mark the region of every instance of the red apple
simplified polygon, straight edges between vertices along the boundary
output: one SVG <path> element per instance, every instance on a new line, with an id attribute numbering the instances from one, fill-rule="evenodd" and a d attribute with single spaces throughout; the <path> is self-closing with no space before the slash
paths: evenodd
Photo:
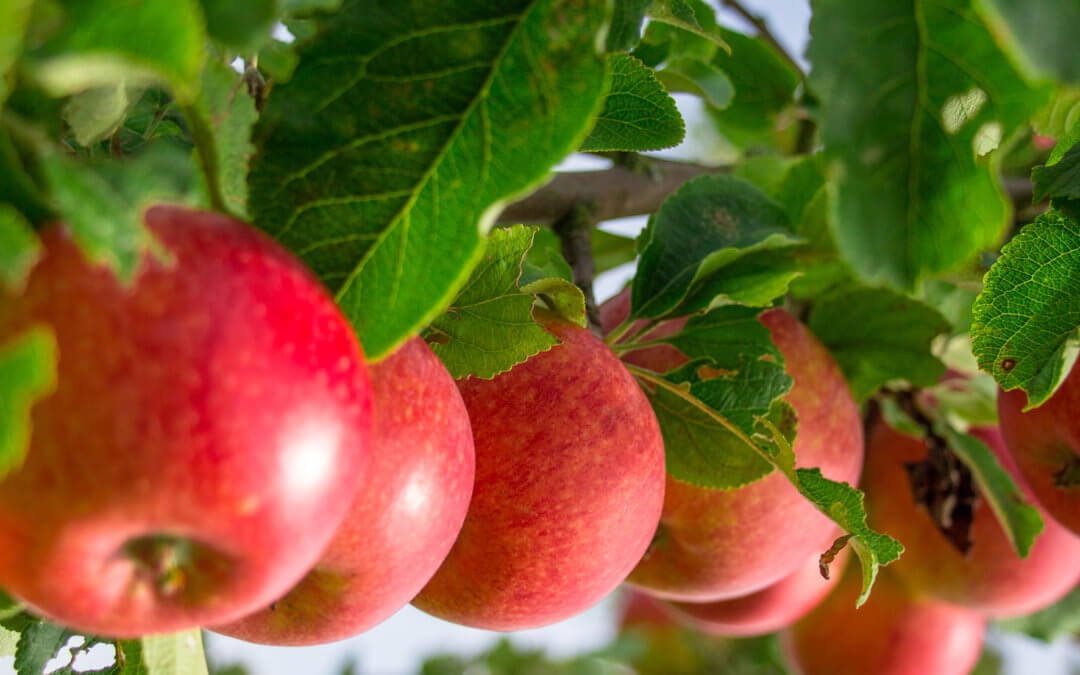
<path id="1" fill-rule="evenodd" d="M 1019 389 L 998 393 L 998 409 L 1001 430 L 1009 450 L 1038 500 L 1057 521 L 1076 534 L 1080 534 L 1080 368 L 1074 367 L 1061 386 L 1048 401 L 1039 407 L 1027 412 L 1021 412 L 1027 403 L 1026 393 Z"/>
<path id="2" fill-rule="evenodd" d="M 538 320 L 562 343 L 489 380 L 470 377 L 458 382 L 471 420 L 476 449 L 476 480 L 474 494 L 463 529 L 445 562 L 413 603 L 423 611 L 456 623 L 495 630 L 514 630 L 542 626 L 576 615 L 599 601 L 624 579 L 647 547 L 655 529 L 663 500 L 664 462 L 662 441 L 656 419 L 641 389 L 611 350 L 587 330 L 538 310 Z"/>
<path id="3" fill-rule="evenodd" d="M 833 572 L 827 581 L 821 574 L 818 555 L 814 555 L 792 574 L 762 590 L 737 598 L 706 603 L 691 603 L 677 602 L 665 603 L 679 620 L 703 632 L 724 637 L 748 637 L 772 633 L 798 620 L 821 602 L 841 577 L 837 572 L 843 568 L 847 553 L 846 548 L 832 565 Z"/>
<path id="4" fill-rule="evenodd" d="M 146 255 L 131 287 L 124 287 L 109 270 L 91 267 L 60 227 L 42 232 L 46 255 L 31 274 L 24 294 L 0 301 L 0 342 L 39 322 L 54 329 L 59 347 L 57 391 L 32 408 L 32 443 L 24 467 L 0 482 L 0 585 L 39 613 L 80 631 L 115 636 L 136 636 L 231 620 L 266 605 L 293 585 L 317 559 L 345 515 L 369 458 L 373 398 L 362 351 L 349 325 L 327 293 L 297 260 L 255 229 L 219 215 L 163 206 L 148 210 L 145 223 L 168 252 L 169 261 Z"/>
<path id="5" fill-rule="evenodd" d="M 777 472 L 742 488 L 722 491 L 703 489 L 668 477 L 663 514 L 654 542 L 628 581 L 658 597 L 693 602 L 729 599 L 758 591 L 789 575 L 815 553 L 825 550 L 840 533 L 836 525 L 801 496 L 784 476 Z M 801 322 L 781 310 L 769 310 L 760 315 L 795 382 L 786 398 L 798 413 L 798 435 L 794 447 L 799 467 L 820 467 L 825 477 L 854 484 L 859 477 L 863 455 L 862 422 L 843 375 L 825 348 Z M 664 345 L 626 353 L 624 360 L 662 373 L 686 362 L 686 358 L 673 347 Z M 616 327 L 629 313 L 629 288 L 603 305 L 600 315 L 606 332 Z M 680 320 L 663 323 L 645 339 L 678 332 L 684 322 Z"/>
<path id="6" fill-rule="evenodd" d="M 344 639 L 373 627 L 408 603 L 432 576 L 446 556 L 459 533 L 469 505 L 474 475 L 474 451 L 472 434 L 465 406 L 452 377 L 424 341 L 415 337 L 371 368 L 376 418 L 372 462 L 346 520 L 316 566 L 289 593 L 263 610 L 232 624 L 213 628 L 217 632 L 253 642 L 280 645 L 309 645 Z"/>
<path id="7" fill-rule="evenodd" d="M 903 543 L 906 549 L 902 558 L 889 567 L 912 588 L 952 604 L 979 610 L 998 617 L 1023 615 L 1050 605 L 1068 592 L 1080 579 L 1080 540 L 1044 515 L 1046 527 L 1036 540 L 1027 558 L 1020 558 L 1009 542 L 989 503 L 980 498 L 975 506 L 971 550 L 965 556 L 953 547 L 934 525 L 926 508 L 916 505 L 904 464 L 924 460 L 929 451 L 921 439 L 900 433 L 879 420 L 869 433 L 866 465 L 863 484 L 871 527 L 890 534 Z M 1030 499 L 1031 493 L 1005 450 L 1001 434 L 995 427 L 974 428 L 971 433 L 987 444 Z"/>
<path id="8" fill-rule="evenodd" d="M 781 635 L 784 651 L 795 672 L 808 675 L 963 675 L 971 671 L 981 652 L 986 620 L 977 612 L 930 600 L 914 598 L 899 580 L 890 573 L 891 567 L 881 569 L 867 602 L 857 610 L 855 604 L 861 588 L 860 566 L 852 561 L 836 589 L 816 608 Z"/>

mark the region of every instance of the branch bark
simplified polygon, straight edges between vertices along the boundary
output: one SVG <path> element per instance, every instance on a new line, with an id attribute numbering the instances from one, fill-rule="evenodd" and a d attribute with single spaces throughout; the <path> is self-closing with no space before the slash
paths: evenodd
<path id="1" fill-rule="evenodd" d="M 625 217 L 650 214 L 656 211 L 667 197 L 688 180 L 701 175 L 730 172 L 730 167 L 712 167 L 682 162 L 648 158 L 648 171 L 636 171 L 619 165 L 606 170 L 558 173 L 547 185 L 520 201 L 509 205 L 496 220 L 501 224 L 532 224 L 551 225 L 582 205 L 590 208 L 595 223 Z"/>

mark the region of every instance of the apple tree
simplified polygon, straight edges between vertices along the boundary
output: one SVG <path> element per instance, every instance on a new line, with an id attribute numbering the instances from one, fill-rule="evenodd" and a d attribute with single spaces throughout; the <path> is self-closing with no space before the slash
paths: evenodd
<path id="1" fill-rule="evenodd" d="M 454 378 L 493 379 L 560 342 L 533 314 L 540 308 L 603 336 L 646 394 L 662 434 L 668 480 L 720 494 L 774 479 L 831 522 L 834 544 L 815 550 L 826 578 L 838 552 L 852 550 L 850 608 L 873 601 L 877 576 L 905 565 L 903 541 L 878 524 L 854 478 L 835 480 L 795 451 L 836 409 L 797 410 L 795 387 L 816 391 L 816 374 L 798 376 L 807 352 L 785 347 L 768 320 L 777 307 L 805 325 L 839 369 L 859 427 L 886 424 L 917 440 L 928 456 L 908 464 L 910 494 L 956 555 L 968 553 L 981 503 L 1019 561 L 1033 558 L 1052 521 L 973 427 L 996 426 L 998 389 L 1025 394 L 1027 409 L 1051 401 L 1075 362 L 1080 310 L 1080 52 L 1080 9 L 1068 0 L 813 1 L 806 60 L 785 50 L 762 18 L 730 0 L 3 0 L 0 11 L 0 302 L 15 306 L 47 251 L 43 231 L 60 221 L 87 261 L 130 287 L 162 248 L 145 215 L 163 201 L 247 221 L 286 250 L 326 289 L 374 364 L 420 334 Z M 0 596 L 0 656 L 12 656 L 19 675 L 37 674 L 60 652 L 112 649 L 111 673 L 206 673 L 199 630 L 127 639 L 85 634 L 48 620 L 10 589 Z M 28 463 L 35 408 L 54 393 L 63 353 L 49 324 L 38 324 L 0 342 L 0 489 Z M 637 265 L 620 318 L 606 326 L 592 287 L 596 276 L 633 260 Z M 1011 619 L 1013 627 L 1048 636 L 1077 618 L 1075 597 L 1030 619 Z M 635 240 L 597 228 L 607 220 L 646 215 L 649 223 Z M 608 160 L 604 170 L 552 173 L 573 152 Z M 680 362 L 650 369 L 632 356 L 659 347 L 677 350 Z M 710 139 L 690 161 L 655 155 L 689 138 Z M 704 113 L 689 131 L 672 94 L 697 101 Z M 741 17 L 745 32 L 718 22 L 719 6 Z M 1057 482 L 1075 486 L 1073 456 Z"/>

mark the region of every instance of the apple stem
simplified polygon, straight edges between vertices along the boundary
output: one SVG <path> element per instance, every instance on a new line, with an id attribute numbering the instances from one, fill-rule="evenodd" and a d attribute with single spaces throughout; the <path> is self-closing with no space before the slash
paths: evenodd
<path id="1" fill-rule="evenodd" d="M 590 330 L 598 336 L 602 335 L 593 286 L 595 267 L 592 251 L 592 230 L 596 223 L 595 216 L 595 206 L 586 201 L 575 205 L 551 225 L 553 232 L 559 237 L 563 255 L 571 267 L 573 274 L 573 281 L 583 293 L 585 300 L 586 313 Z"/>

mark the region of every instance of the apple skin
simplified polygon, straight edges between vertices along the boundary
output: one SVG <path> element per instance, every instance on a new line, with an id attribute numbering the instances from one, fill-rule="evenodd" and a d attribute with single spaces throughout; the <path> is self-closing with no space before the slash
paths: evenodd
<path id="1" fill-rule="evenodd" d="M 881 569 L 868 599 L 860 609 L 855 608 L 861 585 L 860 565 L 853 560 L 843 575 L 837 588 L 806 616 L 780 635 L 782 648 L 795 673 L 806 675 L 963 675 L 973 670 L 981 652 L 986 619 L 977 612 L 943 603 L 911 596 L 901 581 L 891 574 L 892 566 Z"/>
<path id="2" fill-rule="evenodd" d="M 407 604 L 435 573 L 456 540 L 468 509 L 474 481 L 474 445 L 468 415 L 456 384 L 440 360 L 421 338 L 412 338 L 370 369 L 374 392 L 375 420 L 372 464 L 363 481 L 349 514 L 317 564 L 295 588 L 268 608 L 232 624 L 211 628 L 216 632 L 252 642 L 277 645 L 313 645 L 345 639 L 371 628 Z"/>
<path id="3" fill-rule="evenodd" d="M 1080 579 L 1080 540 L 1048 517 L 1040 507 L 1046 527 L 1036 539 L 1027 558 L 1020 558 L 1013 549 L 987 501 L 979 498 L 974 511 L 971 549 L 966 556 L 953 548 L 933 524 L 925 508 L 916 506 L 904 464 L 926 459 L 928 452 L 923 440 L 897 432 L 879 419 L 869 433 L 866 465 L 863 484 L 866 495 L 866 507 L 871 528 L 888 533 L 903 543 L 906 553 L 889 567 L 913 589 L 952 604 L 978 610 L 997 618 L 1023 615 L 1050 605 L 1065 595 Z M 1032 495 L 1005 449 L 1000 431 L 992 426 L 971 429 L 972 434 L 987 444 L 1030 500 Z"/>
<path id="4" fill-rule="evenodd" d="M 661 523 L 651 547 L 629 578 L 630 583 L 658 597 L 677 601 L 700 602 L 730 599 L 758 591 L 791 574 L 813 554 L 823 552 L 840 533 L 839 528 L 802 497 L 782 474 L 777 472 L 742 488 L 722 491 L 703 489 L 668 477 Z M 760 315 L 795 382 L 786 399 L 798 412 L 799 426 L 794 448 L 798 467 L 820 467 L 826 478 L 856 484 L 863 462 L 862 420 L 842 374 L 824 346 L 798 320 L 781 310 L 769 310 Z M 631 352 L 623 356 L 625 361 L 663 373 L 686 362 L 687 358 L 671 346 L 664 345 Z M 602 328 L 609 333 L 629 314 L 629 288 L 607 302 L 601 308 Z M 660 324 L 646 339 L 677 332 L 685 321 L 677 320 Z"/>
<path id="5" fill-rule="evenodd" d="M 820 603 L 837 584 L 848 554 L 846 547 L 832 564 L 832 573 L 828 581 L 821 576 L 819 562 L 820 555 L 815 554 L 794 572 L 783 579 L 761 590 L 742 597 L 705 603 L 666 602 L 667 607 L 680 621 L 702 632 L 723 637 L 749 637 L 763 635 L 777 631 L 800 619 Z"/>
<path id="6" fill-rule="evenodd" d="M 595 604 L 622 582 L 649 545 L 663 504 L 664 476 L 663 444 L 656 419 L 642 390 L 612 351 L 590 332 L 539 309 L 535 318 L 562 343 L 489 380 L 470 377 L 457 381 L 472 423 L 476 452 L 476 484 L 465 524 L 447 559 L 412 604 L 432 615 L 462 625 L 501 631 L 535 628 L 573 616 Z"/>
<path id="7" fill-rule="evenodd" d="M 1080 535 L 1080 487 L 1064 488 L 1055 485 L 1055 474 L 1080 461 L 1080 368 L 1074 367 L 1058 390 L 1041 406 L 1028 412 L 1021 412 L 1027 403 L 1026 393 L 1021 390 L 999 391 L 998 410 L 1000 427 L 1009 450 L 1024 477 L 1041 504 L 1057 521 L 1075 534 Z"/>
<path id="8" fill-rule="evenodd" d="M 146 212 L 146 225 L 172 257 L 168 264 L 146 255 L 132 287 L 124 288 L 110 270 L 91 267 L 59 226 L 42 232 L 45 255 L 30 276 L 24 294 L 0 301 L 0 343 L 38 321 L 54 329 L 59 348 L 58 389 L 32 409 L 33 434 L 25 465 L 0 483 L 0 585 L 40 614 L 79 631 L 121 637 L 170 632 L 233 619 L 266 605 L 293 585 L 317 559 L 345 515 L 369 461 L 373 395 L 360 344 L 330 297 L 298 260 L 253 228 L 217 214 L 160 206 Z"/>

